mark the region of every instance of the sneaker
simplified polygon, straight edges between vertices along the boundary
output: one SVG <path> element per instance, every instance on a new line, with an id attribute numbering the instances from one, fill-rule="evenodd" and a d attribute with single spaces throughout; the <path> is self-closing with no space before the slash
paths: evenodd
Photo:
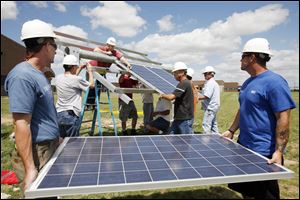
<path id="1" fill-rule="evenodd" d="M 137 135 L 137 133 L 135 129 L 132 129 L 131 131 L 131 135 Z"/>
<path id="2" fill-rule="evenodd" d="M 161 130 L 159 130 L 158 134 L 161 135 L 163 134 L 163 131 Z"/>
<path id="3" fill-rule="evenodd" d="M 128 135 L 127 130 L 123 130 L 125 131 L 122 131 L 122 135 L 125 136 L 127 136 Z"/>

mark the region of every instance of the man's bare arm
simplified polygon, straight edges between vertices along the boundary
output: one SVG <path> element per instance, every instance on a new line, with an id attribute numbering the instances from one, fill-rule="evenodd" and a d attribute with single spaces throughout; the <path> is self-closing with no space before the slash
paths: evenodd
<path id="1" fill-rule="evenodd" d="M 270 165 L 272 163 L 282 164 L 282 159 L 284 151 L 288 142 L 289 136 L 289 124 L 290 110 L 286 110 L 284 111 L 275 113 L 276 119 L 277 119 L 276 128 L 276 149 L 273 155 L 271 160 L 269 160 Z"/>
<path id="2" fill-rule="evenodd" d="M 15 141 L 18 153 L 22 160 L 24 165 L 25 172 L 23 190 L 24 188 L 24 192 L 36 178 L 38 173 L 34 163 L 32 149 L 32 137 L 30 127 L 31 118 L 31 114 L 13 113 L 13 120 L 15 127 Z"/>

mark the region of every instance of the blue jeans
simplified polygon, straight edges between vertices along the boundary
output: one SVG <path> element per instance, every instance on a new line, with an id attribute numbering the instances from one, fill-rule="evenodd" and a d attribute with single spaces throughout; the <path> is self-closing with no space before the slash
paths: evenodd
<path id="1" fill-rule="evenodd" d="M 58 121 L 59 125 L 60 135 L 62 138 L 67 137 L 78 137 L 79 135 L 79 128 L 80 130 L 79 123 L 79 117 L 74 114 L 74 112 L 69 110 L 70 111 L 63 111 L 58 113 Z"/>
<path id="2" fill-rule="evenodd" d="M 195 133 L 193 131 L 192 124 L 193 126 L 193 119 L 188 119 L 190 120 L 174 120 L 171 126 L 170 134 L 191 134 Z"/>
<path id="3" fill-rule="evenodd" d="M 219 133 L 218 128 L 216 116 L 217 116 L 217 111 L 207 110 L 205 110 L 202 124 L 203 132 L 206 133 L 210 133 L 217 134 Z"/>
<path id="4" fill-rule="evenodd" d="M 143 112 L 144 116 L 143 119 L 144 123 L 144 127 L 146 127 L 146 125 L 150 123 L 153 119 L 153 115 L 152 115 L 154 110 L 153 105 L 153 103 L 144 103 L 143 106 Z"/>

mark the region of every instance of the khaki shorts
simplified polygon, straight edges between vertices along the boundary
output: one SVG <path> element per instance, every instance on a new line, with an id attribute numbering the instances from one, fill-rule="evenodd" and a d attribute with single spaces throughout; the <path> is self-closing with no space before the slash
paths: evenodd
<path id="1" fill-rule="evenodd" d="M 50 159 L 59 145 L 59 141 L 58 139 L 56 140 L 46 141 L 41 143 L 35 144 L 33 144 L 32 149 L 34 162 L 37 170 L 40 171 Z M 24 196 L 24 191 L 22 191 L 23 187 L 21 186 L 24 184 L 23 179 L 24 181 L 25 171 L 24 166 L 22 160 L 17 151 L 17 149 L 15 149 L 12 153 L 12 162 L 13 168 L 17 176 L 18 177 L 22 195 Z"/>
<path id="2" fill-rule="evenodd" d="M 128 118 L 137 119 L 138 119 L 137 110 L 133 101 L 130 101 L 129 104 L 127 104 L 121 100 L 119 98 L 119 119 L 123 122 L 128 120 Z"/>

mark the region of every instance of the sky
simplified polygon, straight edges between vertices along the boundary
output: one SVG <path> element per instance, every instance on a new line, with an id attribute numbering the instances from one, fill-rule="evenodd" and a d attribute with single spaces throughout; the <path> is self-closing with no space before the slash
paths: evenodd
<path id="1" fill-rule="evenodd" d="M 273 56 L 266 66 L 271 70 L 283 76 L 291 88 L 299 87 L 299 1 L 246 1 L 242 2 L 232 1 L 130 1 L 78 1 L 74 2 L 58 1 L 1 1 L 1 33 L 21 44 L 20 35 L 22 24 L 28 20 L 39 19 L 49 23 L 54 30 L 100 42 L 105 43 L 107 38 L 111 36 L 117 38 L 117 46 L 145 53 L 152 60 L 162 63 L 164 68 L 171 68 L 175 62 L 182 61 L 195 70 L 194 80 L 204 80 L 202 70 L 207 66 L 213 66 L 216 71 L 215 79 L 230 82 L 237 82 L 241 85 L 249 76 L 247 72 L 240 69 L 241 52 L 245 43 L 250 39 L 258 37 L 266 38 L 269 42 Z M 62 63 L 63 55 L 62 51 L 58 49 L 52 68 L 56 74 L 63 73 Z"/>

